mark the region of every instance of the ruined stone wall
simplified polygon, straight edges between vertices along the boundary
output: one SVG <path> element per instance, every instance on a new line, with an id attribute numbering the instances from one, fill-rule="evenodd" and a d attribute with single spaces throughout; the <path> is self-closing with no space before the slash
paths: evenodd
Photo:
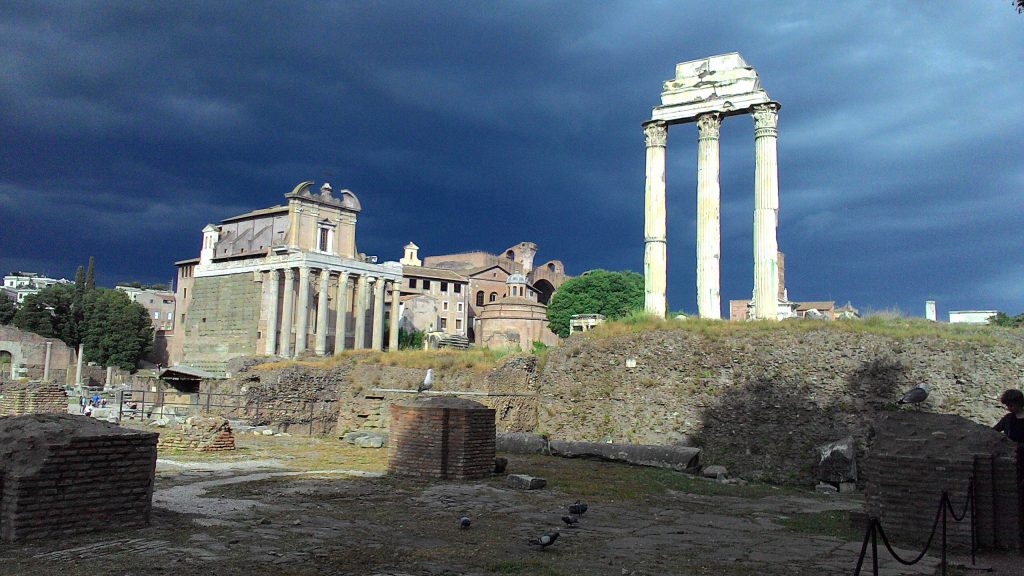
<path id="1" fill-rule="evenodd" d="M 601 338 L 574 335 L 563 346 L 550 351 L 537 388 L 540 392 L 537 431 L 558 439 L 653 444 L 695 443 L 703 448 L 702 462 L 725 465 L 731 474 L 780 482 L 812 483 L 816 456 L 815 446 L 853 435 L 863 447 L 869 434 L 869 423 L 881 413 L 892 410 L 904 390 L 927 381 L 933 390 L 923 410 L 960 415 L 985 424 L 994 423 L 1002 413 L 996 399 L 1005 387 L 1021 387 L 1024 373 L 1024 343 L 1015 335 L 973 339 L 931 336 L 897 338 L 825 325 L 813 328 L 773 325 L 762 329 L 689 331 L 661 330 Z M 635 368 L 627 368 L 627 360 L 635 361 Z"/>
<path id="2" fill-rule="evenodd" d="M 21 382 L 10 382 L 4 384 L 0 398 L 0 416 L 8 416 L 38 413 L 68 413 L 68 399 L 63 385 Z"/>
<path id="3" fill-rule="evenodd" d="M 983 547 L 1021 550 L 1023 534 L 1020 514 L 1024 487 L 1018 486 L 1018 447 L 998 432 L 956 416 L 914 412 L 885 414 L 873 427 L 875 434 L 862 468 L 866 496 L 865 509 L 869 516 L 879 518 L 889 539 L 901 543 L 924 544 L 929 537 L 943 491 L 947 492 L 956 515 L 968 510 L 966 518 L 958 523 L 947 510 L 947 538 L 951 546 L 967 552 L 971 547 L 970 510 L 975 513 L 978 543 Z M 974 503 L 969 504 L 972 477 L 974 481 Z"/>
<path id="4" fill-rule="evenodd" d="M 2 499 L 0 503 L 0 536 L 5 541 L 76 535 L 85 532 L 145 525 L 149 523 L 156 463 L 157 434 L 131 430 L 83 416 L 63 414 L 59 415 L 31 415 L 0 418 L 0 471 L 2 475 Z"/>
<path id="5" fill-rule="evenodd" d="M 159 448 L 204 452 L 211 452 L 232 451 L 236 449 L 234 434 L 228 421 L 222 418 L 215 418 L 194 416 L 188 418 L 171 430 L 162 430 L 159 441 Z"/>
<path id="6" fill-rule="evenodd" d="M 46 337 L 19 329 L 10 325 L 0 325 L 0 350 L 11 353 L 14 366 L 19 371 L 19 376 L 34 380 L 42 380 L 45 370 L 46 342 L 51 342 L 49 381 L 59 383 L 67 383 L 73 380 L 77 358 L 75 352 L 59 339 Z M 0 374 L 0 378 L 11 378 L 11 373 Z"/>
<path id="7" fill-rule="evenodd" d="M 253 273 L 240 273 L 223 276 L 196 278 L 186 321 L 182 363 L 214 373 L 224 373 L 228 358 L 257 354 L 257 349 L 262 283 L 254 281 Z"/>

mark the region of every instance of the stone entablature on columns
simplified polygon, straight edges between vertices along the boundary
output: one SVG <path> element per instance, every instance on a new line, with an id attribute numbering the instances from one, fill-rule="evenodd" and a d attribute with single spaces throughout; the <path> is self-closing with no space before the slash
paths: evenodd
<path id="1" fill-rule="evenodd" d="M 658 251 L 658 244 L 665 245 L 664 148 L 667 137 L 667 126 L 697 121 L 698 127 L 697 274 L 697 298 L 700 317 L 720 319 L 720 243 L 719 127 L 723 117 L 751 113 L 755 120 L 755 132 L 754 299 L 763 301 L 757 307 L 756 318 L 777 318 L 777 259 L 778 181 L 776 130 L 778 103 L 772 101 L 761 87 L 757 72 L 735 52 L 677 64 L 675 78 L 665 81 L 661 97 L 662 104 L 653 109 L 652 119 L 644 124 L 647 141 L 645 196 L 645 303 L 648 314 L 663 317 L 666 306 L 664 287 L 666 283 L 667 251 Z M 657 127 L 666 127 L 666 135 L 662 135 Z"/>

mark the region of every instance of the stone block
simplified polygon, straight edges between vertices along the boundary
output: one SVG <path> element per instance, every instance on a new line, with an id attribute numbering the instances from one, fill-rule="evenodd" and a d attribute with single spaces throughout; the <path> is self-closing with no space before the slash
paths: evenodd
<path id="1" fill-rule="evenodd" d="M 521 490 L 533 490 L 540 489 L 546 486 L 546 480 L 542 478 L 521 474 L 511 474 L 507 476 L 506 481 L 507 485 L 511 488 Z"/>
<path id="2" fill-rule="evenodd" d="M 362 448 L 382 448 L 384 445 L 384 439 L 378 436 L 362 436 L 356 440 L 355 444 Z"/>
<path id="3" fill-rule="evenodd" d="M 718 465 L 711 465 L 703 468 L 701 472 L 702 476 L 706 478 L 718 479 L 722 479 L 726 477 L 728 472 L 725 466 Z"/>
<path id="4" fill-rule="evenodd" d="M 818 481 L 835 484 L 857 481 L 856 450 L 854 439 L 850 436 L 841 440 L 823 445 L 818 447 L 819 460 L 817 472 Z"/>
<path id="5" fill-rule="evenodd" d="M 525 432 L 506 432 L 496 434 L 496 451 L 501 452 L 523 454 L 546 454 L 549 450 L 547 439 L 543 436 Z"/>
<path id="6" fill-rule="evenodd" d="M 672 469 L 679 471 L 692 470 L 699 465 L 700 448 L 677 446 L 663 446 L 624 444 L 612 444 L 588 442 L 575 442 L 552 440 L 549 444 L 551 454 L 566 457 L 592 457 L 638 465 Z"/>
<path id="7" fill-rule="evenodd" d="M 819 482 L 815 488 L 815 492 L 826 494 L 835 494 L 839 492 L 835 485 L 823 482 Z"/>

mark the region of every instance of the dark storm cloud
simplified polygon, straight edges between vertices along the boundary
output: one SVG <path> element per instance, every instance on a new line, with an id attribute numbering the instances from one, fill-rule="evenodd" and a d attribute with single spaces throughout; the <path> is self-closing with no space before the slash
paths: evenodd
<path id="1" fill-rule="evenodd" d="M 203 224 L 277 202 L 297 181 L 313 179 L 352 189 L 362 200 L 359 249 L 391 260 L 412 239 L 428 254 L 477 248 L 496 251 L 525 239 L 540 244 L 539 259 L 562 258 L 573 274 L 593 267 L 642 269 L 643 122 L 678 61 L 737 50 L 757 69 L 769 94 L 780 102 L 780 246 L 785 252 L 791 298 L 852 300 L 855 305 L 920 312 L 924 298 L 939 298 L 941 307 L 1020 310 L 1024 244 L 1015 226 L 1024 212 L 1019 197 L 1024 172 L 1016 158 L 1024 123 L 1019 114 L 1023 18 L 1003 3 L 932 4 L 849 2 L 835 8 L 818 2 L 755 4 L 717 2 L 507 3 L 311 3 L 13 4 L 0 15 L 0 215 L 0 267 L 67 275 L 95 253 L 102 280 L 167 280 L 173 260 L 195 256 Z M 728 118 L 722 128 L 723 299 L 750 297 L 753 125 L 748 117 Z M 693 310 L 696 128 L 676 126 L 669 135 L 669 307 Z"/>

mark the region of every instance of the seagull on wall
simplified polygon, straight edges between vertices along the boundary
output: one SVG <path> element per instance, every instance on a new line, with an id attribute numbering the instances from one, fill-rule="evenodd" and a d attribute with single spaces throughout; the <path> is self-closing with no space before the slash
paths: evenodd
<path id="1" fill-rule="evenodd" d="M 929 396 L 929 387 L 925 382 L 907 391 L 897 403 L 898 405 L 907 404 L 920 404 Z"/>
<path id="2" fill-rule="evenodd" d="M 432 376 L 432 369 L 428 369 L 423 381 L 417 388 L 417 393 L 423 392 L 428 390 L 432 388 L 433 379 Z"/>

